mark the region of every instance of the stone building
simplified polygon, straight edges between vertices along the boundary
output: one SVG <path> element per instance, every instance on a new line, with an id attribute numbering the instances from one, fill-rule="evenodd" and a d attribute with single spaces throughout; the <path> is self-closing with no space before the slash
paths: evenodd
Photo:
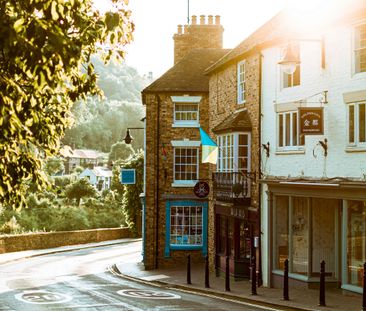
<path id="1" fill-rule="evenodd" d="M 230 272 L 236 278 L 249 278 L 251 258 L 257 258 L 257 266 L 260 267 L 259 212 L 259 189 L 258 185 L 261 155 L 259 126 L 260 104 L 260 75 L 261 57 L 257 50 L 253 49 L 251 43 L 247 39 L 206 71 L 210 78 L 209 88 L 210 106 L 210 135 L 215 138 L 219 148 L 218 166 L 209 172 L 213 175 L 213 193 L 209 208 L 210 239 L 209 250 L 212 259 L 211 263 L 219 271 L 225 271 L 226 261 L 226 256 L 229 256 Z"/>
<path id="2" fill-rule="evenodd" d="M 174 66 L 153 83 L 143 90 L 142 94 L 143 102 L 146 107 L 146 180 L 145 203 L 143 209 L 144 232 L 143 247 L 143 260 L 146 270 L 185 262 L 186 253 L 192 254 L 193 260 L 201 260 L 207 253 L 207 246 L 208 240 L 207 233 L 208 203 L 207 199 L 198 199 L 193 192 L 193 187 L 198 180 L 209 180 L 209 164 L 201 164 L 199 126 L 208 132 L 209 100 L 208 96 L 209 86 L 209 77 L 204 74 L 205 69 L 212 65 L 225 54 L 229 51 L 222 49 L 222 40 L 223 28 L 220 24 L 220 18 L 209 16 L 206 24 L 205 16 L 201 16 L 199 25 L 194 15 L 191 25 L 178 26 L 178 32 L 174 36 L 174 53 L 175 57 Z"/>

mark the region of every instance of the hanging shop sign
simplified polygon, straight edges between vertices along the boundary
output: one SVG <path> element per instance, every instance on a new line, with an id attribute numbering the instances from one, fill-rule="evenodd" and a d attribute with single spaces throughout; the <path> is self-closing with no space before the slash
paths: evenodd
<path id="1" fill-rule="evenodd" d="M 299 113 L 300 131 L 300 135 L 323 135 L 324 133 L 324 115 L 323 111 L 324 111 L 322 107 L 314 107 L 310 108 L 306 107 L 302 107 L 298 108 Z"/>
<path id="2" fill-rule="evenodd" d="M 200 198 L 204 198 L 208 196 L 209 192 L 209 186 L 207 182 L 200 181 L 196 183 L 193 190 L 195 195 Z"/>
<path id="3" fill-rule="evenodd" d="M 121 184 L 135 184 L 136 182 L 136 177 L 135 169 L 121 169 L 121 174 L 120 178 Z"/>

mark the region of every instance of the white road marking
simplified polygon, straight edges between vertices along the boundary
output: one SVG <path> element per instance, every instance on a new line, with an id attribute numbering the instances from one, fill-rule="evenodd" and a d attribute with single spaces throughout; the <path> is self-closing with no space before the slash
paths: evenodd
<path id="1" fill-rule="evenodd" d="M 72 300 L 72 297 L 64 294 L 53 292 L 41 290 L 31 290 L 29 291 L 24 291 L 21 293 L 15 295 L 15 298 L 20 301 L 31 304 L 55 304 L 64 303 L 68 302 Z"/>
<path id="2" fill-rule="evenodd" d="M 123 296 L 135 298 L 148 299 L 160 299 L 158 300 L 165 299 L 181 299 L 181 296 L 175 294 L 162 291 L 158 291 L 141 289 L 123 289 L 125 290 L 121 290 L 117 291 L 118 294 Z"/>
<path id="3" fill-rule="evenodd" d="M 146 281 L 152 281 L 156 280 L 169 278 L 170 277 L 166 275 L 161 275 L 163 274 L 159 275 L 154 275 L 140 278 Z"/>

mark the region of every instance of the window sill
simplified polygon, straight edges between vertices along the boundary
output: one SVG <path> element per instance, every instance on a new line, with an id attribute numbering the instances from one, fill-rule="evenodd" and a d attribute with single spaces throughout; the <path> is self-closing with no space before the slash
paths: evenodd
<path id="1" fill-rule="evenodd" d="M 366 152 L 366 146 L 347 146 L 345 150 L 346 153 L 357 153 Z"/>
<path id="2" fill-rule="evenodd" d="M 352 78 L 353 80 L 364 79 L 366 78 L 366 72 L 354 72 Z"/>
<path id="3" fill-rule="evenodd" d="M 181 182 L 175 182 L 170 185 L 173 187 L 178 187 L 182 188 L 186 187 L 184 188 L 193 187 L 196 183 L 196 181 L 190 181 L 188 182 L 183 183 Z"/>
<path id="4" fill-rule="evenodd" d="M 277 149 L 275 153 L 277 155 L 288 155 L 301 154 L 305 154 L 305 149 L 295 149 L 291 150 L 289 149 L 285 149 L 281 150 Z"/>
<path id="5" fill-rule="evenodd" d="M 199 128 L 200 126 L 200 124 L 196 123 L 194 124 L 190 123 L 192 124 L 188 123 L 180 123 L 182 124 L 173 123 L 172 126 L 174 128 Z"/>
<path id="6" fill-rule="evenodd" d="M 243 105 L 247 102 L 245 100 L 241 102 L 237 102 L 237 105 Z"/>
<path id="7" fill-rule="evenodd" d="M 342 289 L 350 291 L 361 294 L 363 293 L 362 287 L 354 286 L 356 285 L 347 284 L 343 284 L 341 287 Z"/>

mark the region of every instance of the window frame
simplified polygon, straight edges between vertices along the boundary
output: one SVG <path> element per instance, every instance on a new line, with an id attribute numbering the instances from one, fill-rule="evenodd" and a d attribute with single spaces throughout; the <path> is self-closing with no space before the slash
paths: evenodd
<path id="1" fill-rule="evenodd" d="M 239 154 L 239 147 L 247 147 L 247 164 L 246 168 L 245 168 L 240 171 L 250 172 L 251 164 L 251 132 L 233 132 L 231 133 L 224 133 L 217 136 L 217 144 L 219 148 L 218 160 L 217 165 L 217 172 L 239 172 L 239 158 L 243 158 Z M 247 145 L 239 145 L 239 135 L 247 135 Z M 231 150 L 229 156 L 223 156 L 223 153 L 227 150 Z M 231 144 L 227 144 L 228 140 L 228 137 L 231 137 Z M 226 142 L 225 146 L 221 143 L 224 139 L 224 137 Z M 224 147 L 226 149 L 224 152 Z"/>
<path id="2" fill-rule="evenodd" d="M 299 115 L 298 110 L 288 111 L 278 112 L 276 118 L 277 116 L 276 138 L 277 144 L 277 149 L 280 151 L 303 150 L 305 143 L 305 138 L 303 138 L 303 144 L 301 143 L 302 139 L 301 134 L 300 136 Z M 286 146 L 286 133 L 287 129 L 286 122 L 286 117 L 288 114 L 290 117 L 290 123 L 289 138 L 290 144 Z M 294 123 L 294 115 L 296 115 L 296 138 L 297 142 L 296 146 L 293 142 L 294 138 L 294 131 L 293 127 Z M 282 137 L 280 136 L 281 132 L 280 125 L 280 116 L 283 116 Z M 282 138 L 282 146 L 280 143 L 281 138 Z"/>
<path id="3" fill-rule="evenodd" d="M 365 31 L 366 34 L 366 23 L 364 22 L 357 25 L 355 25 L 353 33 L 353 73 L 356 75 L 362 74 L 366 74 L 366 38 L 365 40 L 365 44 L 362 46 L 358 37 L 361 30 L 361 29 Z M 357 53 L 363 50 L 365 51 L 365 65 L 364 70 L 361 70 L 360 61 L 357 61 L 358 58 Z"/>
<path id="4" fill-rule="evenodd" d="M 350 147 L 357 147 L 366 148 L 366 101 L 360 101 L 358 102 L 354 102 L 347 104 L 347 114 L 346 112 L 347 118 L 347 145 Z M 360 141 L 360 106 L 363 105 L 364 107 L 365 112 L 364 119 L 364 131 L 365 141 L 361 142 Z M 350 141 L 351 131 L 350 114 L 350 110 L 352 106 L 353 110 L 353 124 L 352 128 L 353 132 L 353 141 Z"/>
<path id="5" fill-rule="evenodd" d="M 173 109 L 173 120 L 172 127 L 199 127 L 200 125 L 200 116 L 199 112 L 200 108 L 200 104 L 202 97 L 203 96 L 190 96 L 186 95 L 184 96 L 171 96 L 172 103 Z M 177 120 L 176 115 L 177 111 L 176 110 L 176 105 L 190 105 L 195 106 L 196 104 L 196 111 L 187 111 L 187 113 L 196 113 L 197 117 L 196 116 L 196 120 Z"/>
<path id="6" fill-rule="evenodd" d="M 182 141 L 171 141 L 171 143 L 173 147 L 173 180 L 172 187 L 192 187 L 199 179 L 199 175 L 200 163 L 199 161 L 200 151 L 199 149 L 201 141 L 194 141 L 184 140 Z M 175 179 L 176 169 L 176 153 L 177 149 L 185 149 L 196 150 L 196 175 L 197 179 Z M 188 164 L 191 165 L 193 164 Z"/>
<path id="7" fill-rule="evenodd" d="M 237 104 L 245 104 L 246 100 L 246 86 L 245 88 L 246 80 L 246 60 L 243 60 L 237 63 Z M 243 71 L 240 70 L 243 68 Z"/>
<path id="8" fill-rule="evenodd" d="M 170 257 L 170 252 L 173 250 L 181 251 L 182 250 L 201 250 L 203 256 L 206 256 L 208 251 L 207 233 L 208 229 L 208 201 L 188 200 L 166 200 L 166 216 L 165 241 L 164 256 L 168 258 Z M 194 206 L 202 208 L 202 222 L 201 220 L 202 228 L 202 242 L 200 245 L 194 244 L 195 245 L 187 244 L 170 244 L 171 238 L 171 207 L 177 207 L 181 207 Z"/>

